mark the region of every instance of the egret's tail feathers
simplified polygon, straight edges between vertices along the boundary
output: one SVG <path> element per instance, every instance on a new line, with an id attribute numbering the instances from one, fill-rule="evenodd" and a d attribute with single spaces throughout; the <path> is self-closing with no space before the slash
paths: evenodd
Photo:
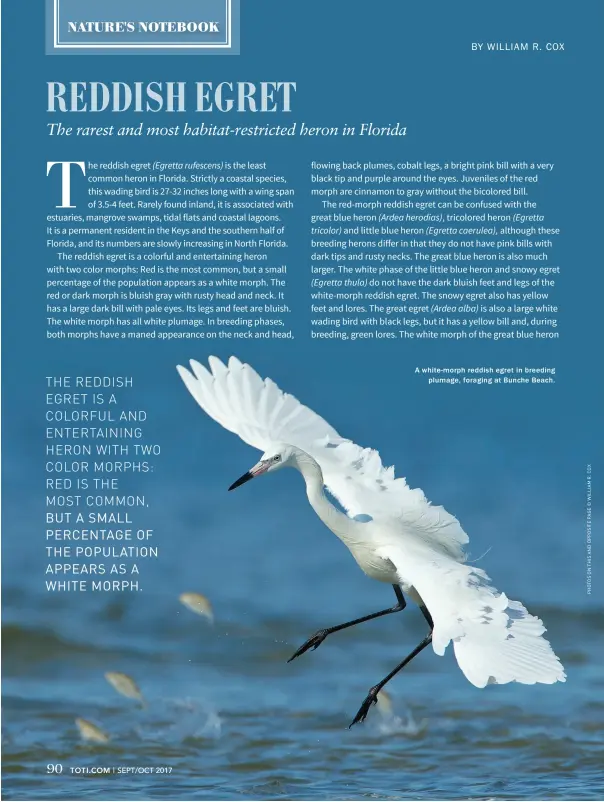
<path id="1" fill-rule="evenodd" d="M 469 681 L 477 687 L 484 687 L 488 684 L 504 684 L 514 681 L 525 684 L 564 682 L 566 678 L 563 666 L 543 634 L 546 630 L 541 620 L 529 613 L 521 603 L 509 600 L 504 611 L 507 620 L 503 626 L 491 626 L 489 621 L 467 623 L 464 635 L 454 639 L 454 650 L 458 664 Z"/>

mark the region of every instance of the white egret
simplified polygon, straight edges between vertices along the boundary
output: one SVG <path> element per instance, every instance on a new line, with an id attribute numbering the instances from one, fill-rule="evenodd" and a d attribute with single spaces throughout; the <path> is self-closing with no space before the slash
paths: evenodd
<path id="1" fill-rule="evenodd" d="M 361 569 L 371 578 L 393 585 L 397 601 L 393 607 L 317 632 L 298 649 L 290 660 L 320 645 L 330 633 L 406 608 L 405 594 L 418 604 L 431 629 L 418 646 L 378 684 L 371 688 L 351 725 L 364 720 L 384 685 L 430 643 L 440 656 L 452 640 L 456 660 L 467 679 L 477 687 L 511 682 L 548 684 L 566 680 L 563 667 L 543 634 L 546 630 L 541 620 L 530 614 L 520 602 L 510 600 L 492 586 L 486 571 L 465 562 L 464 546 L 469 540 L 457 519 L 442 507 L 429 504 L 421 489 L 411 489 L 403 478 L 395 478 L 394 469 L 384 467 L 377 452 L 342 438 L 326 421 L 291 395 L 282 392 L 270 378 L 264 380 L 248 365 L 231 356 L 226 366 L 217 357 L 209 357 L 210 371 L 192 359 L 190 371 L 178 365 L 178 371 L 189 391 L 205 412 L 250 445 L 264 452 L 257 464 L 230 486 L 229 491 L 256 477 L 287 467 L 297 468 L 305 481 L 308 500 L 323 523 L 347 546 Z M 326 498 L 325 487 L 347 512 L 342 512 Z"/>

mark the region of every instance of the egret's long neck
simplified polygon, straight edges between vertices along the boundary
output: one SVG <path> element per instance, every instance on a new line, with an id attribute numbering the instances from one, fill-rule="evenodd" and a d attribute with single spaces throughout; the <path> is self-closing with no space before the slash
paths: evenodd
<path id="1" fill-rule="evenodd" d="M 317 462 L 310 455 L 298 450 L 295 460 L 295 464 L 305 480 L 307 496 L 311 505 L 324 524 L 345 543 L 350 543 L 356 541 L 355 533 L 356 522 L 336 508 L 327 498 L 324 491 L 324 481 L 321 469 Z"/>

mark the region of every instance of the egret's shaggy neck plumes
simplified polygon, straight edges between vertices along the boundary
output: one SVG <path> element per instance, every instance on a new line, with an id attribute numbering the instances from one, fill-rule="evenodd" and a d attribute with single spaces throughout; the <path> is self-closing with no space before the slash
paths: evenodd
<path id="1" fill-rule="evenodd" d="M 289 463 L 298 469 L 305 480 L 307 496 L 312 507 L 324 524 L 346 544 L 357 542 L 356 531 L 357 523 L 339 510 L 327 499 L 324 490 L 324 482 L 322 470 L 312 456 L 298 448 L 292 447 L 292 455 Z"/>

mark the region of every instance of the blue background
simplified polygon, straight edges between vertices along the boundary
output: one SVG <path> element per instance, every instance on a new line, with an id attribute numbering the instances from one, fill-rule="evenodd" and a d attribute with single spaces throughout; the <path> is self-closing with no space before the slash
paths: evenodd
<path id="1" fill-rule="evenodd" d="M 48 780 L 39 769 L 52 759 L 68 762 L 78 742 L 72 724 L 75 715 L 116 721 L 122 708 L 103 684 L 102 671 L 115 668 L 146 677 L 151 694 L 191 696 L 226 714 L 225 738 L 207 748 L 202 779 L 194 750 L 170 731 L 170 759 L 184 762 L 169 788 L 124 779 L 112 786 L 109 798 L 191 798 L 203 783 L 205 798 L 336 798 L 415 796 L 496 795 L 595 798 L 598 776 L 591 738 L 602 724 L 602 597 L 600 531 L 594 530 L 593 595 L 585 590 L 585 469 L 594 464 L 594 522 L 601 508 L 602 398 L 601 344 L 602 6 L 598 3 L 323 3 L 287 4 L 272 2 L 242 7 L 242 55 L 235 59 L 43 57 L 44 22 L 18 2 L 4 4 L 3 59 L 3 572 L 4 620 L 7 627 L 4 684 L 8 751 L 7 798 L 76 798 L 84 792 L 75 779 Z M 542 614 L 570 675 L 567 685 L 553 688 L 507 687 L 481 693 L 467 684 L 452 660 L 427 655 L 395 687 L 432 722 L 422 744 L 383 744 L 378 735 L 342 731 L 367 689 L 422 637 L 420 618 L 370 624 L 288 667 L 283 661 L 313 629 L 390 605 L 390 589 L 368 581 L 308 507 L 299 477 L 288 471 L 227 496 L 226 487 L 255 461 L 257 454 L 202 414 L 181 383 L 173 366 L 214 353 L 226 359 L 233 349 L 223 342 L 208 350 L 202 342 L 71 343 L 45 340 L 46 267 L 54 258 L 45 249 L 45 217 L 56 204 L 56 181 L 45 178 L 47 160 L 265 160 L 292 178 L 299 192 L 289 231 L 288 288 L 297 338 L 294 342 L 245 342 L 235 353 L 321 414 L 344 436 L 379 449 L 384 461 L 460 519 L 471 539 L 471 554 L 492 576 L 496 585 Z M 304 336 L 309 315 L 309 162 L 313 160 L 495 160 L 555 162 L 541 199 L 551 224 L 563 228 L 555 249 L 562 271 L 555 293 L 562 308 L 558 342 L 369 343 L 313 342 Z M 147 435 L 163 447 L 154 474 L 128 480 L 128 488 L 152 496 L 151 515 L 162 557 L 142 568 L 143 593 L 127 596 L 49 596 L 44 592 L 45 468 L 45 375 L 134 375 L 133 405 L 148 410 Z M 410 129 L 406 138 L 239 141 L 67 139 L 47 138 L 46 80 L 287 81 L 298 83 L 293 113 L 278 120 L 319 125 L 402 122 Z M 429 387 L 413 375 L 415 365 L 556 365 L 554 386 Z M 175 598 L 186 589 L 208 594 L 217 611 L 217 626 L 199 651 L 199 622 L 183 618 Z M 471 41 L 565 42 L 565 53 L 471 52 Z M 78 763 L 142 762 L 131 741 L 118 755 L 77 754 Z M 455 751 L 456 736 L 491 765 L 489 780 Z M 110 113 L 60 117 L 63 123 L 110 125 Z M 233 122 L 232 115 L 190 115 L 189 122 Z M 515 744 L 495 744 L 503 719 Z M 234 745 L 246 756 L 246 768 L 235 769 Z M 121 114 L 120 125 L 136 125 L 141 116 Z M 477 710 L 494 718 L 476 730 Z M 128 721 L 121 742 L 140 725 Z M 27 44 L 16 32 L 29 26 Z M 267 719 L 278 729 L 269 739 Z"/>

